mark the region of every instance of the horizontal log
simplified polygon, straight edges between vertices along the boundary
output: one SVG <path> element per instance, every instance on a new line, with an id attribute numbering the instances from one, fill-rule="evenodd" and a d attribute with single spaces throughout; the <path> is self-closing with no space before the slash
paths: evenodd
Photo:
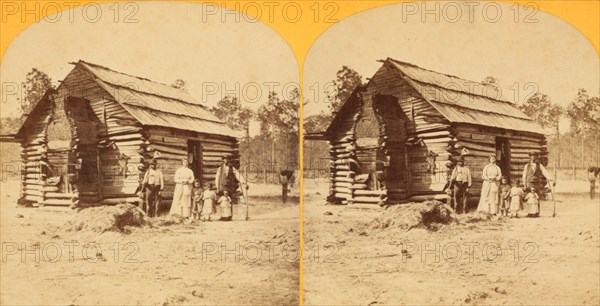
<path id="1" fill-rule="evenodd" d="M 339 187 L 336 187 L 332 189 L 337 193 L 351 194 L 351 190 L 348 188 Z"/>
<path id="2" fill-rule="evenodd" d="M 349 204 L 359 204 L 363 203 L 368 204 L 380 204 L 384 203 L 387 199 L 385 198 L 381 199 L 377 197 L 354 197 L 350 199 L 349 200 Z"/>
<path id="3" fill-rule="evenodd" d="M 154 157 L 157 159 L 162 160 L 160 159 L 165 159 L 169 160 L 169 159 L 173 160 L 177 160 L 181 161 L 182 159 L 187 158 L 187 155 L 181 155 L 166 153 L 162 153 L 161 151 L 160 156 Z"/>
<path id="4" fill-rule="evenodd" d="M 187 147 L 187 141 L 189 141 L 185 138 L 172 137 L 153 134 L 151 134 L 148 139 L 152 142 L 156 142 L 168 144 L 178 145 Z"/>
<path id="5" fill-rule="evenodd" d="M 460 141 L 460 145 L 467 148 L 467 149 L 476 150 L 484 152 L 487 152 L 494 153 L 496 149 L 495 146 L 489 146 L 472 143 L 464 141 Z"/>
<path id="6" fill-rule="evenodd" d="M 25 195 L 23 198 L 28 201 L 38 202 L 42 201 L 43 198 L 40 196 L 29 195 Z"/>
<path id="7" fill-rule="evenodd" d="M 346 182 L 353 183 L 354 181 L 354 179 L 353 178 L 341 177 L 336 177 L 332 180 L 335 184 L 335 182 Z"/>
<path id="8" fill-rule="evenodd" d="M 352 183 L 344 182 L 332 182 L 332 185 L 335 187 L 351 187 L 352 185 Z"/>
<path id="9" fill-rule="evenodd" d="M 46 200 L 39 202 L 39 204 L 44 205 L 48 205 L 65 206 L 69 206 L 73 204 L 74 204 L 74 202 L 70 200 L 62 199 L 46 199 Z"/>
<path id="10" fill-rule="evenodd" d="M 170 128 L 156 127 L 147 128 L 147 133 L 153 137 L 158 137 L 162 136 L 165 141 L 186 141 L 191 139 L 203 142 L 212 143 L 224 144 L 237 143 L 237 139 L 230 137 L 211 134 L 203 134 L 181 130 L 177 130 Z M 173 135 L 174 132 L 177 135 Z M 180 140 L 175 140 L 177 138 Z"/>
<path id="11" fill-rule="evenodd" d="M 139 140 L 140 145 L 144 140 L 143 141 L 143 137 L 139 132 L 136 132 L 132 133 L 115 135 L 111 135 L 109 134 L 106 138 L 110 140 L 115 142 L 117 145 L 119 144 L 131 142 L 137 144 Z"/>
<path id="12" fill-rule="evenodd" d="M 450 136 L 450 132 L 447 130 L 444 130 L 440 131 L 435 131 L 421 132 L 417 133 L 417 136 L 420 138 L 447 138 L 452 137 L 454 136 Z"/>
<path id="13" fill-rule="evenodd" d="M 67 199 L 73 198 L 77 198 L 80 196 L 76 193 L 66 193 L 50 192 L 46 192 L 45 195 L 46 198 L 69 198 Z"/>
<path id="14" fill-rule="evenodd" d="M 106 130 L 106 133 L 108 137 L 112 137 L 121 135 L 132 134 L 137 134 L 141 135 L 141 133 L 142 129 L 138 127 L 111 127 Z"/>
<path id="15" fill-rule="evenodd" d="M 356 173 L 352 171 L 335 171 L 334 174 L 335 177 L 349 177 L 354 175 Z"/>
<path id="16" fill-rule="evenodd" d="M 160 145 L 156 144 L 152 144 L 145 149 L 148 151 L 158 151 L 162 154 L 163 153 L 167 153 L 179 155 L 183 155 L 187 156 L 188 152 L 187 149 L 181 149 L 170 147 Z"/>
<path id="17" fill-rule="evenodd" d="M 38 190 L 34 190 L 26 188 L 24 192 L 25 195 L 36 196 L 43 196 L 43 192 Z"/>
<path id="18" fill-rule="evenodd" d="M 127 147 L 127 146 L 137 148 L 141 147 L 141 145 L 145 142 L 141 140 L 132 140 L 130 141 L 114 141 L 115 144 L 118 148 Z"/>
<path id="19" fill-rule="evenodd" d="M 334 195 L 336 198 L 345 199 L 351 199 L 352 197 L 352 195 L 347 193 L 341 193 L 338 192 L 334 193 Z"/>
<path id="20" fill-rule="evenodd" d="M 44 186 L 38 185 L 24 185 L 23 188 L 26 189 L 34 190 L 38 191 L 42 191 L 44 190 Z"/>
<path id="21" fill-rule="evenodd" d="M 383 190 L 355 190 L 354 193 L 355 196 L 365 196 L 378 197 L 383 197 L 387 195 L 387 191 Z"/>

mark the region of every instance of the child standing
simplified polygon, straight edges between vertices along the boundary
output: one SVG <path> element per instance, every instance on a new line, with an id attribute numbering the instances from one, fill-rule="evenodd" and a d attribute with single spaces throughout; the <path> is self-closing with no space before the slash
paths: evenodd
<path id="1" fill-rule="evenodd" d="M 211 217 L 215 212 L 215 203 L 217 199 L 217 196 L 214 190 L 214 184 L 211 183 L 206 190 L 204 190 L 203 196 L 202 219 L 204 221 L 211 221 Z"/>
<path id="2" fill-rule="evenodd" d="M 528 213 L 527 217 L 539 217 L 539 198 L 536 192 L 534 187 L 531 187 L 528 193 L 525 198 L 529 207 L 528 208 Z"/>
<path id="3" fill-rule="evenodd" d="M 200 181 L 199 179 L 195 179 L 192 191 L 192 218 L 199 221 L 202 210 L 203 204 L 202 205 L 203 192 L 204 192 L 201 186 Z"/>
<path id="4" fill-rule="evenodd" d="M 223 193 L 223 195 L 219 198 L 218 202 L 220 205 L 220 220 L 223 221 L 231 221 L 232 219 L 232 210 L 231 199 L 229 196 L 229 192 L 225 190 Z"/>
<path id="5" fill-rule="evenodd" d="M 524 193 L 518 181 L 514 182 L 512 187 L 510 190 L 510 205 L 509 209 L 511 216 L 518 218 L 518 213 L 520 209 L 521 211 L 523 197 Z"/>
<path id="6" fill-rule="evenodd" d="M 510 185 L 509 185 L 506 177 L 502 177 L 501 182 L 501 184 L 499 188 L 500 198 L 500 215 L 503 216 L 508 216 L 509 203 L 510 199 L 510 189 L 511 189 Z"/>

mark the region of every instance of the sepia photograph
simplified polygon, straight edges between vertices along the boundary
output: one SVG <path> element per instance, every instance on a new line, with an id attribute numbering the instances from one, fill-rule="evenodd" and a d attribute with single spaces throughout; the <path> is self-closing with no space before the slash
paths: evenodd
<path id="1" fill-rule="evenodd" d="M 220 7 L 195 3 L 153 2 L 123 2 L 82 5 L 45 17 L 24 30 L 10 45 L 2 59 L 1 150 L 2 173 L 1 192 L 1 232 L 2 248 L 0 305 L 295 305 L 299 303 L 299 98 L 298 65 L 293 51 L 275 31 L 257 20 Z"/>
<path id="2" fill-rule="evenodd" d="M 578 305 L 600 305 L 600 1 L 315 1 L 159 1 L 68 1 L 0 0 L 0 305 Z"/>
<path id="3" fill-rule="evenodd" d="M 370 9 L 345 18 L 325 31 L 310 48 L 303 70 L 303 191 L 304 301 L 306 305 L 597 305 L 599 301 L 599 216 L 598 178 L 600 162 L 600 134 L 599 65 L 597 49 L 578 30 L 562 20 L 536 8 L 534 4 L 487 2 L 427 2 L 400 3 Z"/>

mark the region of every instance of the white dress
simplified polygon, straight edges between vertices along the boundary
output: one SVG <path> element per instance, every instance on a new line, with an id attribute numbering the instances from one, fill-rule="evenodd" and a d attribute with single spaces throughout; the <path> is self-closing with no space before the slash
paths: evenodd
<path id="1" fill-rule="evenodd" d="M 192 170 L 186 167 L 181 167 L 176 171 L 174 176 L 174 180 L 176 184 L 173 196 L 173 200 L 169 214 L 177 214 L 183 217 L 190 217 L 191 213 L 192 199 L 191 194 L 192 184 L 194 180 L 194 175 Z"/>
<path id="2" fill-rule="evenodd" d="M 477 211 L 482 211 L 494 214 L 498 214 L 498 202 L 499 196 L 498 192 L 501 176 L 502 178 L 501 169 L 497 165 L 490 163 L 484 167 L 482 172 L 483 184 L 482 186 L 480 200 L 478 206 Z"/>

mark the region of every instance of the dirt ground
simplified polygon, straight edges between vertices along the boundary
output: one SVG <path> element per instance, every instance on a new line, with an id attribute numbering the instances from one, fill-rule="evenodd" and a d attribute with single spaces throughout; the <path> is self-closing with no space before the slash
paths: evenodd
<path id="1" fill-rule="evenodd" d="M 322 183 L 305 182 L 304 213 L 304 300 L 306 305 L 341 304 L 363 305 L 386 304 L 446 305 L 450 304 L 495 305 L 599 305 L 600 293 L 599 199 L 592 201 L 587 194 L 557 194 L 557 216 L 552 219 L 552 202 L 546 201 L 542 203 L 540 219 L 524 218 L 500 220 L 446 226 L 435 232 L 422 229 L 369 231 L 361 225 L 382 214 L 382 209 L 362 209 L 343 206 L 326 205 L 324 200 L 327 190 Z"/>
<path id="2" fill-rule="evenodd" d="M 135 228 L 128 234 L 109 232 L 101 234 L 89 232 L 66 232 L 60 228 L 76 213 L 67 208 L 19 208 L 14 203 L 19 190 L 5 183 L 1 191 L 1 232 L 2 252 L 0 305 L 185 305 L 244 304 L 297 305 L 299 298 L 299 261 L 297 247 L 299 243 L 299 212 L 297 187 L 289 204 L 284 204 L 271 192 L 279 189 L 251 185 L 250 221 L 235 220 L 231 222 L 202 222 L 193 224 Z"/>

